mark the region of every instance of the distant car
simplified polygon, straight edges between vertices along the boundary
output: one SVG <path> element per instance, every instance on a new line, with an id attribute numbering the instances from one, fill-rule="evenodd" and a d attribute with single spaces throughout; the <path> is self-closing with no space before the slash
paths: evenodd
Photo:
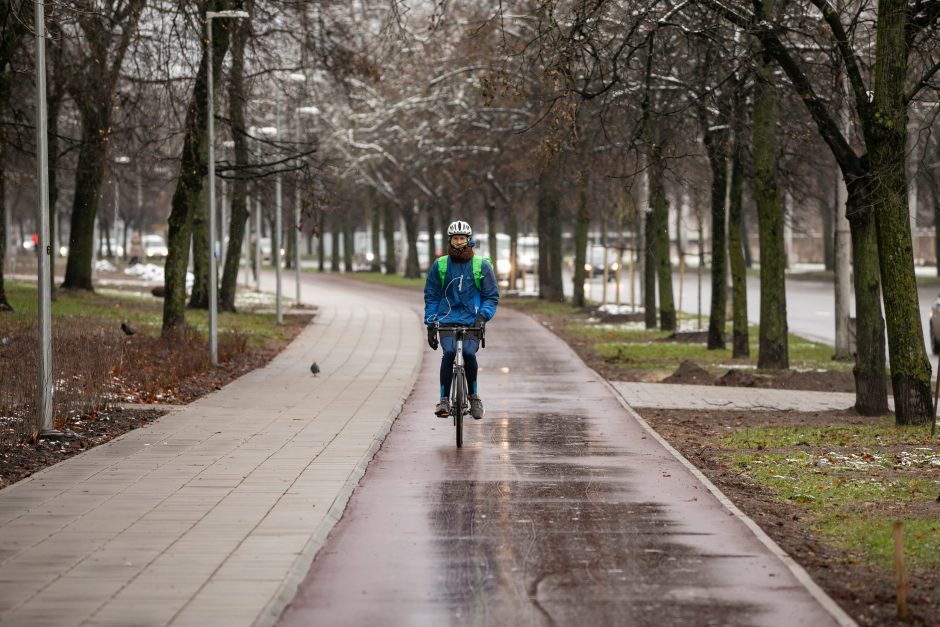
<path id="1" fill-rule="evenodd" d="M 931 349 L 934 354 L 940 354 L 940 294 L 930 310 L 929 317 L 929 329 Z"/>
<path id="2" fill-rule="evenodd" d="M 605 256 L 605 248 L 600 245 L 593 245 L 588 247 L 587 253 L 584 266 L 585 271 L 589 277 L 602 277 L 604 272 Z M 608 272 L 608 281 L 612 281 L 616 279 L 616 273 L 620 266 L 616 250 L 617 249 L 609 248 L 606 257 Z M 573 258 L 569 262 L 569 269 L 573 274 L 574 270 L 574 262 Z"/>
<path id="3" fill-rule="evenodd" d="M 141 245 L 143 252 L 145 258 L 151 258 L 163 259 L 167 257 L 168 253 L 168 248 L 163 236 L 156 234 L 148 234 L 141 237 Z"/>

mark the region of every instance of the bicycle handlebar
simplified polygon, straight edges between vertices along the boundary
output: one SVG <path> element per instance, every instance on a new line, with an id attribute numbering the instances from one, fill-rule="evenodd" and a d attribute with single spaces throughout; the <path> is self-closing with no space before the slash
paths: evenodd
<path id="1" fill-rule="evenodd" d="M 442 330 L 461 333 L 472 332 L 479 333 L 479 337 L 481 345 L 481 348 L 485 348 L 485 324 L 478 327 L 476 326 L 441 326 L 439 322 L 435 322 L 434 327 L 438 332 L 438 336 Z"/>

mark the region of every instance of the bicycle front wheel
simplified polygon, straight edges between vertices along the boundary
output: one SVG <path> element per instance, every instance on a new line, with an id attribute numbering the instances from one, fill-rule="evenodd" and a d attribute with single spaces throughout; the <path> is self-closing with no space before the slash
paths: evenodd
<path id="1" fill-rule="evenodd" d="M 463 441 L 463 417 L 468 411 L 467 383 L 463 371 L 459 370 L 453 384 L 455 388 L 454 417 L 456 436 L 456 443 L 458 448 L 462 447 Z"/>

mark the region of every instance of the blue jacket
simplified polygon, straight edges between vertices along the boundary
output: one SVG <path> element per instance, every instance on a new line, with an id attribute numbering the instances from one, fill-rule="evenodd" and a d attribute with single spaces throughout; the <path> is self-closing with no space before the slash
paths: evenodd
<path id="1" fill-rule="evenodd" d="M 425 307 L 424 320 L 426 325 L 433 325 L 435 321 L 441 324 L 470 325 L 479 312 L 488 322 L 495 314 L 499 299 L 498 285 L 493 268 L 485 259 L 482 264 L 482 277 L 480 289 L 476 288 L 473 276 L 472 261 L 456 262 L 449 257 L 443 290 L 437 262 L 432 263 L 427 275 L 424 292 Z"/>

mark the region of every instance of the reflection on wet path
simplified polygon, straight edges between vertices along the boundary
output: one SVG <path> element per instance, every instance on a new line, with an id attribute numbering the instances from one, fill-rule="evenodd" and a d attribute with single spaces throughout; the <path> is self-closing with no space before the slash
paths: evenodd
<path id="1" fill-rule="evenodd" d="M 468 424 L 462 451 L 455 448 L 451 422 L 433 417 L 439 352 L 427 358 L 416 390 L 368 471 L 280 624 L 289 625 L 751 625 L 833 624 L 829 618 L 771 555 L 678 463 L 633 421 L 605 386 L 560 341 L 526 317 L 504 312 L 488 330 L 487 347 L 481 354 L 481 393 L 488 407 L 485 420 Z"/>

